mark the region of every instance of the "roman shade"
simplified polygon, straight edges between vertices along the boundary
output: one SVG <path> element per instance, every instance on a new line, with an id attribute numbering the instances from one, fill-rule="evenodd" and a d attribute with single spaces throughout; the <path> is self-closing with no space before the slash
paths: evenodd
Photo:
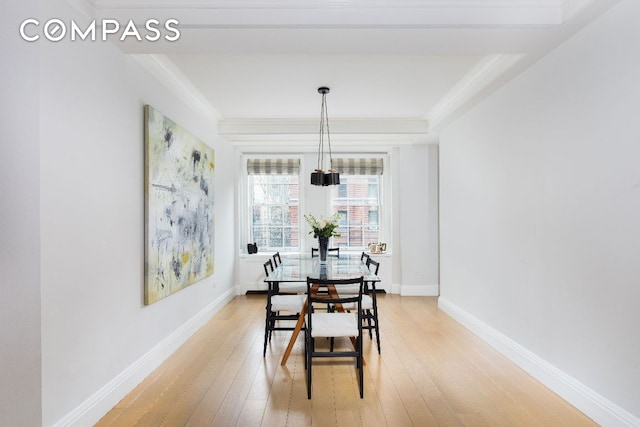
<path id="1" fill-rule="evenodd" d="M 299 175 L 300 159 L 249 159 L 247 162 L 247 171 L 249 175 Z"/>
<path id="2" fill-rule="evenodd" d="M 332 168 L 336 170 L 339 174 L 350 175 L 383 175 L 383 158 L 334 158 L 332 161 Z"/>

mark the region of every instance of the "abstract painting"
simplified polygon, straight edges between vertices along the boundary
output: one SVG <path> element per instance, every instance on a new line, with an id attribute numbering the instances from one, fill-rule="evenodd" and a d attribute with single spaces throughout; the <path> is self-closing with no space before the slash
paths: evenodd
<path id="1" fill-rule="evenodd" d="M 145 304 L 151 304 L 184 288 L 212 274 L 214 270 L 214 197 L 213 190 L 214 168 L 214 150 L 149 105 L 144 106 L 145 125 Z"/>

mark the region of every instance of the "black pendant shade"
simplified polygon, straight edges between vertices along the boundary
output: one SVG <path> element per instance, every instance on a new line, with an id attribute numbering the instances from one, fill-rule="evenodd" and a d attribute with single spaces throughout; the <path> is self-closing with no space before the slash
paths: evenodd
<path id="1" fill-rule="evenodd" d="M 335 169 L 331 168 L 332 155 L 331 150 L 328 115 L 326 100 L 326 95 L 331 90 L 327 87 L 319 87 L 318 91 L 322 96 L 320 127 L 318 153 L 318 164 L 316 169 L 311 174 L 311 184 L 319 186 L 337 185 L 340 183 L 339 174 Z M 326 173 L 323 169 L 325 153 L 324 152 L 324 137 L 326 133 L 329 156 L 330 168 Z"/>
<path id="2" fill-rule="evenodd" d="M 321 170 L 317 170 L 311 173 L 311 184 L 321 186 L 336 185 L 340 184 L 339 173 L 330 171 L 325 173 Z"/>
<path id="3" fill-rule="evenodd" d="M 335 172 L 332 168 L 329 172 L 325 173 L 323 177 L 323 185 L 336 185 L 340 184 L 340 180 L 339 173 Z"/>
<path id="4" fill-rule="evenodd" d="M 317 170 L 311 173 L 311 184 L 320 186 L 324 185 L 323 183 L 324 179 L 324 175 L 322 171 L 321 170 Z"/>

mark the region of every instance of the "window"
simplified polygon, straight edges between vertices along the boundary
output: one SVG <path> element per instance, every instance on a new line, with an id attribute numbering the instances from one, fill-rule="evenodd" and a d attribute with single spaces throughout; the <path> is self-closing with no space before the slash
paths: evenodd
<path id="1" fill-rule="evenodd" d="M 338 197 L 342 198 L 346 198 L 348 193 L 347 192 L 347 186 L 345 182 L 343 180 L 340 185 L 339 183 L 338 190 Z"/>
<path id="2" fill-rule="evenodd" d="M 298 250 L 300 244 L 299 215 L 299 159 L 250 159 L 247 164 L 248 173 L 249 217 L 249 242 L 255 242 L 260 250 L 278 250 L 287 251 Z"/>
<path id="3" fill-rule="evenodd" d="M 340 174 L 340 185 L 331 188 L 331 205 L 332 211 L 338 211 L 342 216 L 338 230 L 340 237 L 333 237 L 333 245 L 354 249 L 362 249 L 367 247 L 369 243 L 376 243 L 380 241 L 380 231 L 379 226 L 381 206 L 382 159 L 334 159 L 332 164 Z"/>

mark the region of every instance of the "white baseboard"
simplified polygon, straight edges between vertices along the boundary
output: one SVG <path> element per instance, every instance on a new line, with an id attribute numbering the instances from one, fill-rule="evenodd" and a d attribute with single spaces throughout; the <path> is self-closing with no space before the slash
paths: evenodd
<path id="1" fill-rule="evenodd" d="M 249 291 L 266 291 L 268 286 L 264 283 L 254 283 L 252 284 L 240 284 L 236 285 L 237 293 L 238 291 L 237 295 L 244 295 Z"/>
<path id="2" fill-rule="evenodd" d="M 198 330 L 216 313 L 230 301 L 234 298 L 234 289 L 229 289 L 222 294 L 175 331 L 164 339 L 117 376 L 106 384 L 81 404 L 56 423 L 53 427 L 82 426 L 92 426 L 155 369 L 183 344 L 189 338 Z"/>
<path id="3" fill-rule="evenodd" d="M 481 321 L 441 296 L 438 301 L 439 308 L 494 348 L 557 394 L 602 426 L 640 426 L 640 419 L 607 399 L 522 346 Z"/>
<path id="4" fill-rule="evenodd" d="M 439 296 L 439 284 L 434 285 L 401 285 L 399 292 L 401 296 Z"/>

